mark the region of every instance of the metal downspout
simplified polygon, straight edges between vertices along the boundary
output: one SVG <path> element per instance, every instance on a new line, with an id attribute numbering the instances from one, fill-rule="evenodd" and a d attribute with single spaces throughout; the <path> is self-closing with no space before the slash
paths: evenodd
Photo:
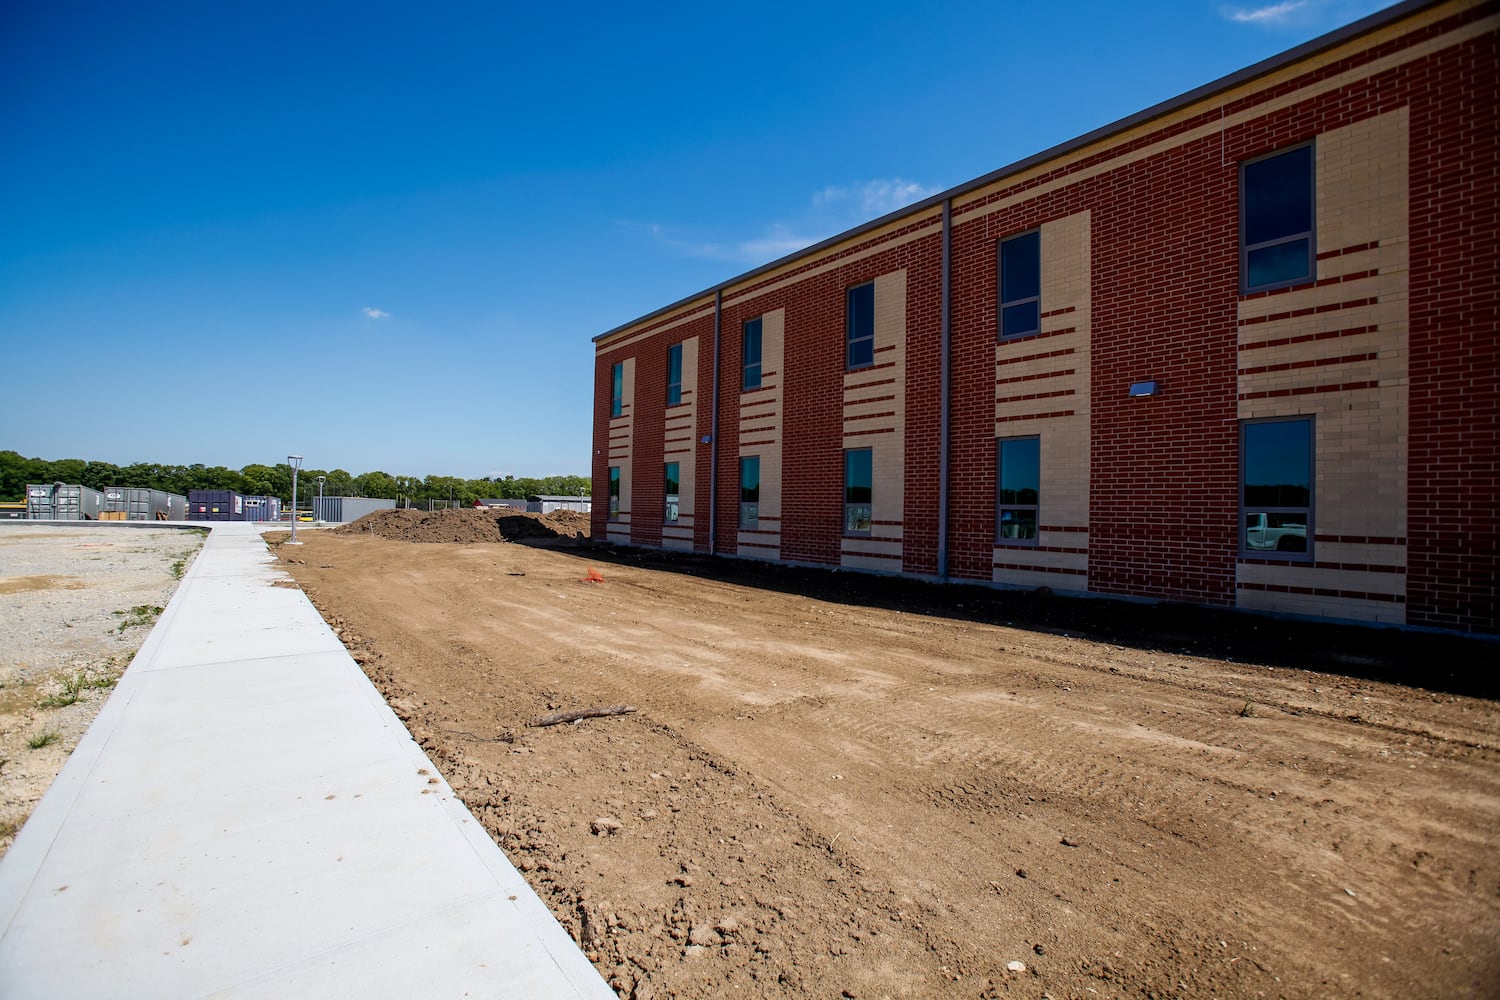
<path id="1" fill-rule="evenodd" d="M 941 292 L 940 459 L 939 474 L 937 568 L 938 578 L 944 581 L 948 580 L 948 555 L 950 442 L 951 319 L 951 198 L 944 201 L 942 216 Z"/>
<path id="2" fill-rule="evenodd" d="M 710 438 L 710 495 L 709 526 L 710 534 L 708 550 L 710 555 L 716 554 L 717 520 L 717 471 L 720 382 L 720 356 L 722 308 L 722 290 L 716 290 L 714 308 L 714 334 Z"/>

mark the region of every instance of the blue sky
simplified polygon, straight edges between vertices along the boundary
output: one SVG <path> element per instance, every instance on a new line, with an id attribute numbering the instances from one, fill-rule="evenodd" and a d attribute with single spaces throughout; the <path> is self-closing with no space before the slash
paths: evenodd
<path id="1" fill-rule="evenodd" d="M 1380 9 L 1384 3 L 1332 0 L 1244 3 L 822 3 L 602 5 L 213 2 L 7 0 L 0 8 L 0 378 L 6 409 L 0 445 L 33 457 L 242 466 L 303 453 L 309 466 L 423 476 L 588 474 L 593 336 L 762 263 L 1192 89 Z"/>

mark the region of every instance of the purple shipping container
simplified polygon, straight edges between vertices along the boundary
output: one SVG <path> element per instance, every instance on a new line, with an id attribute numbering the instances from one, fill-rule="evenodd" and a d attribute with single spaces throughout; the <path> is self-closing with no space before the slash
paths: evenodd
<path id="1" fill-rule="evenodd" d="M 245 521 L 245 498 L 234 491 L 228 490 L 191 490 L 188 495 L 188 520 L 201 521 Z"/>

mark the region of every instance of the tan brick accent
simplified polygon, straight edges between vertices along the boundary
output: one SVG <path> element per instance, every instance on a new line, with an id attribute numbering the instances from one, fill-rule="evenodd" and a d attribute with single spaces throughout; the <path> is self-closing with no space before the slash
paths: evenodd
<path id="1" fill-rule="evenodd" d="M 622 397 L 621 416 L 609 420 L 609 466 L 620 466 L 621 475 L 619 517 L 608 522 L 607 535 L 609 541 L 622 544 L 630 543 L 631 477 L 634 434 L 634 379 L 636 359 L 632 357 L 622 360 Z"/>
<path id="2" fill-rule="evenodd" d="M 737 532 L 737 551 L 759 558 L 780 559 L 782 502 L 783 397 L 785 378 L 785 309 L 777 309 L 762 315 L 762 383 L 760 388 L 740 393 L 739 422 L 740 455 L 760 457 L 760 530 Z"/>
<path id="3" fill-rule="evenodd" d="M 1314 536 L 1396 539 L 1406 538 L 1408 402 L 1408 112 L 1403 108 L 1319 135 L 1316 141 L 1317 248 L 1322 258 L 1318 263 L 1316 285 L 1247 298 L 1239 303 L 1239 419 L 1308 415 L 1315 419 Z M 1352 593 L 1404 597 L 1405 572 L 1359 572 L 1345 567 L 1366 565 L 1405 569 L 1405 544 L 1369 544 L 1314 540 L 1312 566 L 1257 563 L 1239 564 L 1237 602 L 1241 607 L 1388 622 L 1404 622 L 1404 602 L 1347 596 Z M 1291 593 L 1261 589 L 1257 586 L 1295 588 Z"/>
<path id="4" fill-rule="evenodd" d="M 995 438 L 1039 436 L 1041 443 L 1041 525 L 1086 530 L 1041 530 L 1038 546 L 996 545 L 993 551 L 993 582 L 1009 584 L 1087 590 L 1088 556 L 1085 552 L 1048 552 L 1048 548 L 1087 549 L 1090 473 L 1091 213 L 1086 211 L 1043 224 L 1041 231 L 1042 279 L 1041 294 L 1042 336 L 997 343 L 995 354 Z M 1073 570 L 1066 574 L 1027 571 L 1016 566 Z"/>
<path id="5" fill-rule="evenodd" d="M 868 448 L 872 449 L 872 536 L 841 539 L 841 565 L 894 572 L 901 571 L 905 482 L 905 456 L 906 308 L 907 274 L 904 269 L 876 277 L 874 299 L 874 367 L 845 373 L 843 399 L 843 445 L 844 449 Z"/>

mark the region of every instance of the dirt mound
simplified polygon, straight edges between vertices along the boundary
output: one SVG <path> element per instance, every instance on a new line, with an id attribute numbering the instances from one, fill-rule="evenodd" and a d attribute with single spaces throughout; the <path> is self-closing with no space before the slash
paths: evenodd
<path id="1" fill-rule="evenodd" d="M 338 534 L 373 535 L 392 540 L 416 543 L 474 543 L 556 539 L 575 540 L 589 536 L 589 517 L 577 512 L 560 511 L 545 515 L 502 508 L 467 508 L 428 512 L 409 509 L 388 509 L 374 512 L 356 521 L 332 530 Z"/>

